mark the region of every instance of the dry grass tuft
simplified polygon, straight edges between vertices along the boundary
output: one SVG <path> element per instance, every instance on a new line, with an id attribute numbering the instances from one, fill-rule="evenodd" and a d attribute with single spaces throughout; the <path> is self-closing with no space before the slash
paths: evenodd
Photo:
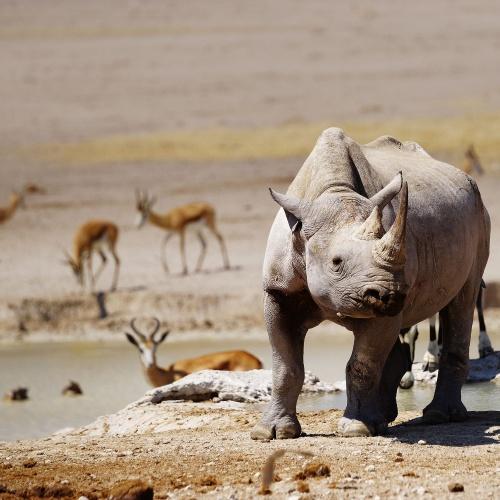
<path id="1" fill-rule="evenodd" d="M 291 450 L 281 449 L 275 451 L 269 456 L 264 465 L 261 472 L 262 478 L 259 494 L 266 495 L 271 493 L 270 486 L 273 480 L 275 473 L 275 467 L 277 459 L 281 458 L 284 454 L 289 453 L 297 454 L 306 457 L 310 457 L 315 456 L 311 452 L 299 450 Z"/>

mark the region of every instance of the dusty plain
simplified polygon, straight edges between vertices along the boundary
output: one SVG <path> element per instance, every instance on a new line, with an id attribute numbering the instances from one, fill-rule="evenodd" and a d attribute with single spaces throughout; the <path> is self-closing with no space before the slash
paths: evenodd
<path id="1" fill-rule="evenodd" d="M 261 310 L 260 271 L 267 233 L 276 209 L 267 193 L 268 185 L 284 191 L 322 128 L 338 124 L 362 142 L 384 134 L 420 141 L 435 157 L 459 163 L 466 145 L 474 141 L 488 173 L 477 181 L 493 222 L 491 258 L 485 276 L 487 282 L 500 282 L 500 178 L 500 68 L 498 64 L 500 4 L 492 0 L 403 3 L 317 2 L 153 2 L 22 0 L 0 4 L 0 96 L 0 196 L 5 204 L 10 191 L 33 181 L 47 189 L 47 194 L 30 196 L 10 221 L 0 227 L 0 337 L 2 341 L 61 339 L 120 336 L 124 325 L 133 315 L 158 315 L 176 331 L 263 333 Z M 273 449 L 308 449 L 331 468 L 331 476 L 305 480 L 305 487 L 293 479 L 305 460 L 287 454 L 277 465 L 281 480 L 271 487 L 278 497 L 317 498 L 455 497 L 494 498 L 499 489 L 498 411 L 476 414 L 466 423 L 432 427 L 408 427 L 400 424 L 417 416 L 404 413 L 386 437 L 346 439 L 333 435 L 339 411 L 309 413 L 301 416 L 307 435 L 294 442 L 254 443 L 247 437 L 258 416 L 257 408 L 236 412 L 197 405 L 165 406 L 165 419 L 180 422 L 179 428 L 152 435 L 86 437 L 74 435 L 0 444 L 0 497 L 107 497 L 117 481 L 139 478 L 152 483 L 156 497 L 195 498 L 205 495 L 220 498 L 255 498 L 261 467 Z M 158 197 L 158 211 L 195 199 L 215 204 L 220 228 L 226 238 L 233 269 L 223 272 L 215 241 L 210 243 L 205 272 L 179 277 L 178 241 L 171 241 L 168 252 L 174 274 L 165 276 L 159 262 L 161 231 L 152 227 L 135 230 L 134 189 L 148 189 Z M 114 220 L 121 228 L 118 250 L 123 263 L 118 292 L 107 295 L 108 319 L 98 321 L 94 297 L 79 290 L 68 269 L 61 264 L 62 248 L 69 248 L 74 230 L 87 219 L 100 217 Z M 189 429 L 184 425 L 205 412 L 214 417 L 206 425 Z M 189 262 L 192 269 L 199 249 L 193 236 L 188 240 Z M 464 485 L 464 493 L 448 492 L 452 481 Z M 498 316 L 489 309 L 486 319 L 495 330 Z M 101 277 L 99 288 L 108 286 L 110 270 Z"/>

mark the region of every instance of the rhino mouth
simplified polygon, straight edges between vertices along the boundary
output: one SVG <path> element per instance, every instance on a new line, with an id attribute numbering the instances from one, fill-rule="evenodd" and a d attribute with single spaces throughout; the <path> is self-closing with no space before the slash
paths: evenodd
<path id="1" fill-rule="evenodd" d="M 406 297 L 406 294 L 398 291 L 383 291 L 373 288 L 365 290 L 363 297 L 363 301 L 368 307 L 372 309 L 376 316 L 395 316 L 399 314 L 403 308 Z"/>

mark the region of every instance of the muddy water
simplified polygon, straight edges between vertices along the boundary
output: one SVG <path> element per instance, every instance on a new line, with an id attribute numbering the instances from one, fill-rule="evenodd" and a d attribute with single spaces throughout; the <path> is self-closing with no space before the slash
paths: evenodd
<path id="1" fill-rule="evenodd" d="M 16 386 L 25 386 L 29 388 L 30 400 L 22 403 L 12 403 L 0 402 L 0 440 L 10 440 L 42 436 L 66 427 L 73 427 L 88 423 L 98 416 L 114 412 L 142 396 L 149 387 L 143 378 L 137 353 L 131 345 L 124 342 L 27 344 L 0 347 L 0 394 Z M 345 365 L 351 350 L 352 338 L 349 334 L 341 335 L 311 335 L 307 338 L 305 357 L 305 367 L 327 381 L 343 380 Z M 266 367 L 270 367 L 270 351 L 268 341 L 264 336 L 258 339 L 202 339 L 171 337 L 160 349 L 159 362 L 165 364 L 181 358 L 195 356 L 207 352 L 237 348 L 247 349 L 262 359 Z M 494 382 L 465 386 L 464 391 L 464 401 L 470 410 L 500 410 L 500 390 Z M 419 409 L 426 405 L 432 397 L 433 388 L 420 386 L 408 391 L 400 391 L 398 398 L 400 409 Z M 344 408 L 345 394 L 317 397 L 301 397 L 300 409 Z M 60 390 L 71 379 L 77 381 L 82 387 L 84 395 L 80 397 L 63 397 Z"/>

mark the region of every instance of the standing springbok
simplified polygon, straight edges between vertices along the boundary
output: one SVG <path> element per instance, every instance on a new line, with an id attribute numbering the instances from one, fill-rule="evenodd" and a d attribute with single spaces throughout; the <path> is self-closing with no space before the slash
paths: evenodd
<path id="1" fill-rule="evenodd" d="M 78 228 L 75 234 L 73 242 L 73 257 L 65 251 L 65 263 L 71 267 L 80 285 L 85 287 L 84 274 L 84 264 L 86 264 L 88 277 L 91 287 L 92 292 L 96 281 L 107 263 L 107 258 L 104 252 L 104 248 L 108 250 L 114 260 L 115 264 L 111 291 L 116 290 L 119 272 L 120 260 L 116 252 L 116 245 L 119 232 L 118 228 L 113 222 L 102 220 L 89 220 Z M 101 265 L 94 276 L 92 266 L 92 255 L 94 251 L 97 251 L 101 259 Z"/>
<path id="2" fill-rule="evenodd" d="M 429 319 L 429 341 L 427 349 L 422 359 L 423 367 L 423 371 L 433 372 L 439 368 L 439 361 L 443 338 L 442 326 L 440 321 L 438 332 L 436 332 L 436 314 Z M 419 335 L 418 326 L 414 324 L 411 328 L 400 331 L 400 339 L 403 344 L 407 346 L 407 352 L 409 368 L 402 378 L 399 385 L 402 389 L 408 389 L 412 387 L 414 383 L 414 377 L 412 371 L 415 353 L 415 345 Z M 481 285 L 476 303 L 479 325 L 479 334 L 478 347 L 479 357 L 483 358 L 494 352 L 492 345 L 486 330 L 483 311 L 483 288 L 485 288 L 485 283 L 481 279 Z"/>
<path id="3" fill-rule="evenodd" d="M 158 366 L 156 360 L 156 353 L 158 345 L 162 343 L 170 332 L 169 329 L 159 334 L 160 322 L 157 318 L 152 318 L 155 324 L 150 334 L 146 336 L 137 329 L 134 318 L 129 323 L 133 333 L 125 333 L 128 340 L 139 350 L 145 376 L 149 383 L 154 387 L 166 385 L 178 380 L 191 373 L 207 369 L 230 371 L 245 371 L 262 368 L 262 362 L 256 357 L 245 351 L 238 350 L 213 353 L 193 358 L 176 361 L 165 369 Z"/>
<path id="4" fill-rule="evenodd" d="M 215 210 L 212 205 L 202 202 L 195 202 L 173 208 L 165 214 L 161 215 L 151 210 L 157 199 L 145 193 L 136 190 L 136 208 L 139 213 L 137 225 L 140 229 L 147 221 L 167 232 L 162 241 L 160 255 L 164 272 L 169 273 L 169 269 L 166 258 L 166 246 L 172 235 L 178 234 L 180 238 L 180 250 L 182 262 L 182 274 L 186 275 L 188 272 L 185 249 L 185 242 L 186 230 L 190 228 L 194 229 L 201 245 L 201 251 L 196 265 L 195 272 L 201 271 L 206 252 L 207 243 L 201 230 L 203 227 L 207 229 L 215 236 L 219 243 L 225 270 L 230 267 L 227 251 L 224 240 L 215 223 Z"/>
<path id="5" fill-rule="evenodd" d="M 464 159 L 462 165 L 462 170 L 468 174 L 472 174 L 474 173 L 481 176 L 484 172 L 481 162 L 473 144 L 470 144 L 465 152 Z"/>
<path id="6" fill-rule="evenodd" d="M 0 224 L 4 223 L 12 217 L 19 206 L 24 206 L 24 199 L 23 195 L 16 192 L 12 192 L 10 196 L 8 205 L 0 208 Z"/>

